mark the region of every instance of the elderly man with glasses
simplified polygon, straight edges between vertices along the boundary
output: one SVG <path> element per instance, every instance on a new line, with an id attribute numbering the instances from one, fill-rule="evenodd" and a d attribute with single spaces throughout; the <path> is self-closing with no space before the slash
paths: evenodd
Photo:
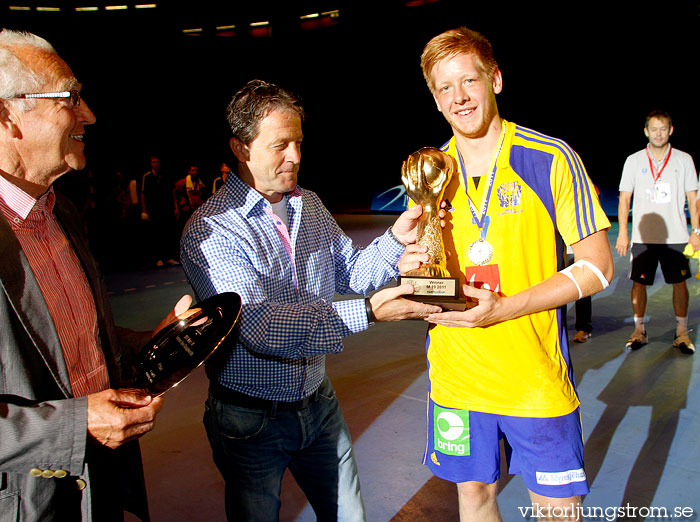
<path id="1" fill-rule="evenodd" d="M 0 31 L 0 521 L 28 521 L 123 520 L 125 509 L 148 521 L 144 482 L 137 439 L 152 428 L 162 400 L 117 387 L 128 381 L 132 356 L 152 334 L 115 327 L 104 286 L 88 247 L 76 209 L 51 186 L 62 174 L 85 167 L 83 138 L 86 126 L 95 122 L 95 117 L 80 97 L 80 85 L 67 65 L 48 42 L 34 35 L 6 30 Z M 177 304 L 177 313 L 188 307 L 189 297 Z M 160 326 L 176 319 L 171 312 Z"/>

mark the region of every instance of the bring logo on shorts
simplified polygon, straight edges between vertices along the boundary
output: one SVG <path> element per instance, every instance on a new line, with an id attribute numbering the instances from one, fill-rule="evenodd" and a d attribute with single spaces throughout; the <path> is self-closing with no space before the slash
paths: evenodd
<path id="1" fill-rule="evenodd" d="M 434 449 L 446 455 L 461 456 L 466 456 L 470 455 L 469 411 L 461 410 L 447 409 L 434 405 L 433 411 L 434 439 Z"/>

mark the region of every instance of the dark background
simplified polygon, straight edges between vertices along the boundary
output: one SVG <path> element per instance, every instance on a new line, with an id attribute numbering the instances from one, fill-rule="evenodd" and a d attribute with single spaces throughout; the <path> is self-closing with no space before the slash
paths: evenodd
<path id="1" fill-rule="evenodd" d="M 672 144 L 696 157 L 699 151 L 697 84 L 699 2 L 584 2 L 532 3 L 444 1 L 357 1 L 157 2 L 157 8 L 119 11 L 74 12 L 74 6 L 105 5 L 105 1 L 44 2 L 13 0 L 14 5 L 62 5 L 62 11 L 45 13 L 0 10 L 0 26 L 33 31 L 50 41 L 84 84 L 84 98 L 98 118 L 86 135 L 88 167 L 98 179 L 107 179 L 117 169 L 138 177 L 148 169 L 148 154 L 156 151 L 176 178 L 182 177 L 188 162 L 199 162 L 204 179 L 211 180 L 220 160 L 233 161 L 224 110 L 232 94 L 249 79 L 257 77 L 278 83 L 302 95 L 307 111 L 300 185 L 318 192 L 332 211 L 368 211 L 373 196 L 399 183 L 401 161 L 418 147 L 440 145 L 452 135 L 425 85 L 418 62 L 423 47 L 432 36 L 461 24 L 480 31 L 491 40 L 504 77 L 504 89 L 498 100 L 502 117 L 567 141 L 581 156 L 593 180 L 600 186 L 608 213 L 616 213 L 618 179 L 626 156 L 645 146 L 644 117 L 657 107 L 671 112 L 675 129 Z M 338 9 L 339 16 L 306 30 L 301 28 L 300 15 Z M 271 22 L 260 37 L 251 35 L 248 23 L 265 20 Z M 219 36 L 215 26 L 236 24 L 235 36 Z M 200 36 L 185 36 L 183 29 L 202 27 Z"/>

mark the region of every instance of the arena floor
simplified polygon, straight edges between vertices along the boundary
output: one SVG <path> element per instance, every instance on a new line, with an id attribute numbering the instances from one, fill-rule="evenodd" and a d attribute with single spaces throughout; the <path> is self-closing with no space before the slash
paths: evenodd
<path id="1" fill-rule="evenodd" d="M 700 512 L 697 479 L 700 473 L 700 355 L 686 356 L 671 347 L 676 323 L 671 305 L 671 288 L 659 280 L 650 288 L 647 314 L 649 344 L 638 352 L 627 353 L 624 344 L 631 330 L 630 281 L 626 278 L 629 260 L 614 253 L 616 276 L 611 286 L 593 299 L 593 337 L 588 343 L 572 346 L 572 357 L 581 399 L 587 474 L 592 490 L 583 503 L 588 520 L 637 520 L 696 520 Z M 458 521 L 456 486 L 433 477 L 421 463 L 424 442 L 427 384 L 424 343 L 426 325 L 415 320 L 381 325 L 347 339 L 344 352 L 327 358 L 327 371 L 331 377 L 353 437 L 369 521 Z M 153 522 L 223 522 L 223 483 L 213 463 L 201 420 L 208 382 L 201 368 L 167 394 L 156 428 L 141 440 Z M 107 278 L 117 323 L 137 329 L 151 329 L 180 295 L 190 291 L 180 267 L 114 274 Z M 521 477 L 503 476 L 499 484 L 499 503 L 504 521 L 535 519 L 527 511 L 530 501 Z M 357 243 L 366 244 L 393 222 L 393 216 L 339 215 L 338 222 Z M 287 476 L 283 489 L 282 522 L 316 520 L 294 480 Z M 700 320 L 700 281 L 691 277 L 689 325 L 697 333 Z M 617 234 L 617 223 L 610 232 L 611 246 Z M 573 326 L 574 314 L 570 307 L 567 320 Z M 691 270 L 697 271 L 697 261 L 691 261 Z"/>

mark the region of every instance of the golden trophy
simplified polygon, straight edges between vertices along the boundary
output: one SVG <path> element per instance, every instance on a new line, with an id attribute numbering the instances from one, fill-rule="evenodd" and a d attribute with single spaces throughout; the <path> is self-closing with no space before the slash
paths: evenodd
<path id="1" fill-rule="evenodd" d="M 446 260 L 439 214 L 440 205 L 446 188 L 453 174 L 458 172 L 456 161 L 449 155 L 436 148 L 424 147 L 410 155 L 402 164 L 401 177 L 409 197 L 417 204 L 422 206 L 423 212 L 420 218 L 417 231 L 417 243 L 427 247 L 430 260 L 399 278 L 399 284 L 408 283 L 414 285 L 414 294 L 405 297 L 427 303 L 434 304 L 450 310 L 465 310 L 467 301 L 460 298 L 459 278 L 451 277 L 446 267 Z"/>

